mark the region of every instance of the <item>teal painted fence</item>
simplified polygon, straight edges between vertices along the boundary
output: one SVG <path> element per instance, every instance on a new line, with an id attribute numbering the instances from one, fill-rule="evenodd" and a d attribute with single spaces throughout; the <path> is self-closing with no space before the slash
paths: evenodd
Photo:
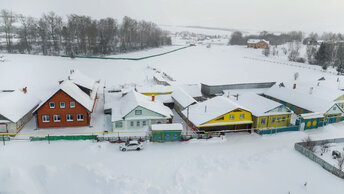
<path id="1" fill-rule="evenodd" d="M 176 49 L 166 52 L 158 54 L 148 56 L 144 57 L 134 58 L 116 57 L 106 57 L 90 56 L 73 56 L 76 58 L 81 58 L 94 59 L 98 59 L 115 60 L 131 60 L 135 61 L 142 60 L 154 57 L 156 57 L 168 54 L 174 52 L 184 49 L 188 48 L 191 46 L 187 46 L 180 48 Z M 72 57 L 69 55 L 63 55 L 60 57 Z"/>
<path id="2" fill-rule="evenodd" d="M 257 133 L 261 135 L 272 134 L 284 132 L 295 131 L 299 131 L 299 126 L 297 125 L 293 126 L 279 128 L 269 129 L 256 130 Z"/>
<path id="3" fill-rule="evenodd" d="M 0 136 L 0 141 L 10 141 L 10 137 L 8 136 L 2 136 L 4 135 Z"/>
<path id="4" fill-rule="evenodd" d="M 37 137 L 30 137 L 30 141 L 49 141 L 66 140 L 96 140 L 97 138 L 97 136 L 95 135 L 77 135 L 75 136 L 53 136 Z"/>

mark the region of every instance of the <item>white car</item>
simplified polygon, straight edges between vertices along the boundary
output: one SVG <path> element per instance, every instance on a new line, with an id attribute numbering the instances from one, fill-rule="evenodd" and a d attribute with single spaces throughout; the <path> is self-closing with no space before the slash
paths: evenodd
<path id="1" fill-rule="evenodd" d="M 143 149 L 143 145 L 140 142 L 136 141 L 130 141 L 124 144 L 121 144 L 119 148 L 121 152 L 122 151 L 135 150 L 139 151 Z"/>

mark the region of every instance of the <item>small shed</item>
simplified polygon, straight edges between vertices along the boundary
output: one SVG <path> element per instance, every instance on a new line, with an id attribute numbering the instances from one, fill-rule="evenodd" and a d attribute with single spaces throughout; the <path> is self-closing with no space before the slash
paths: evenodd
<path id="1" fill-rule="evenodd" d="M 181 139 L 181 133 L 183 129 L 183 128 L 182 124 L 178 123 L 174 123 L 172 124 L 155 124 L 151 125 L 152 135 L 152 141 L 155 142 L 176 141 L 180 141 Z"/>
<path id="2" fill-rule="evenodd" d="M 305 113 L 300 115 L 300 121 L 297 122 L 301 122 L 301 125 L 302 127 L 304 122 L 304 130 L 314 129 L 320 127 L 318 126 L 322 126 L 318 124 L 324 119 L 324 115 L 321 113 Z"/>

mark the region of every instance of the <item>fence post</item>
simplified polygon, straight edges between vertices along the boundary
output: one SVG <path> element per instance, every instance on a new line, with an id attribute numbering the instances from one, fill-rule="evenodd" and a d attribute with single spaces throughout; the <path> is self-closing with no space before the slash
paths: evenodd
<path id="1" fill-rule="evenodd" d="M 5 147 L 5 140 L 4 135 L 2 136 L 3 140 L 3 144 Z"/>

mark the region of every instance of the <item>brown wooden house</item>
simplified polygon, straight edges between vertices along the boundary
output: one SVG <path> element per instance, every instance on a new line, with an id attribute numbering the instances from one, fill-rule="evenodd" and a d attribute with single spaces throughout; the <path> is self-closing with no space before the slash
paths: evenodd
<path id="1" fill-rule="evenodd" d="M 63 81 L 50 97 L 43 101 L 35 111 L 37 118 L 37 127 L 40 128 L 68 127 L 74 127 L 89 126 L 91 119 L 91 113 L 93 112 L 96 102 L 97 96 L 97 92 L 98 84 L 94 81 L 92 88 L 89 87 L 93 84 L 90 82 L 73 79 L 72 74 L 68 80 Z M 82 86 L 77 83 L 84 83 Z"/>
<path id="2" fill-rule="evenodd" d="M 269 48 L 269 41 L 267 41 L 263 39 L 249 39 L 247 42 L 247 47 L 250 48 L 260 48 L 264 49 Z"/>

